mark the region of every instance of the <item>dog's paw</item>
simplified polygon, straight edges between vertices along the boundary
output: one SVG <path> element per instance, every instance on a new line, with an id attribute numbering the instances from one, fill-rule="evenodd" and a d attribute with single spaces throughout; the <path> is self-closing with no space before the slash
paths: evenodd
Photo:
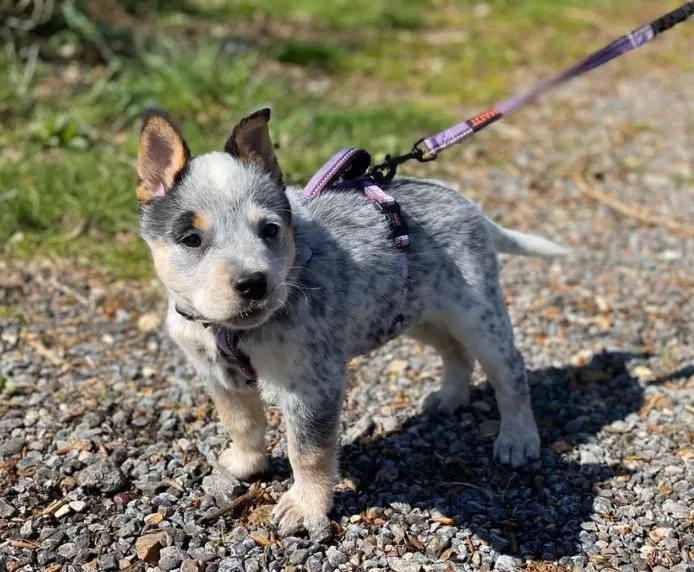
<path id="1" fill-rule="evenodd" d="M 302 530 L 307 530 L 313 541 L 322 541 L 331 536 L 330 521 L 327 515 L 330 509 L 319 505 L 314 498 L 306 494 L 310 491 L 303 491 L 295 483 L 280 499 L 272 513 L 271 521 L 281 536 L 293 535 Z"/>
<path id="2" fill-rule="evenodd" d="M 252 477 L 268 472 L 270 464 L 265 452 L 253 452 L 244 450 L 232 443 L 229 447 L 219 455 L 218 462 L 221 467 L 232 476 L 242 481 L 246 481 Z"/>
<path id="3" fill-rule="evenodd" d="M 516 427 L 510 428 L 502 423 L 501 429 L 494 445 L 494 457 L 498 459 L 503 463 L 512 465 L 514 468 L 519 467 L 531 461 L 539 458 L 540 454 L 540 437 L 535 423 L 532 422 L 520 429 Z"/>
<path id="4" fill-rule="evenodd" d="M 462 407 L 466 407 L 469 403 L 469 396 L 458 388 L 453 391 L 445 387 L 439 390 L 431 392 L 422 400 L 421 407 L 427 413 L 431 414 L 436 413 L 451 414 Z"/>

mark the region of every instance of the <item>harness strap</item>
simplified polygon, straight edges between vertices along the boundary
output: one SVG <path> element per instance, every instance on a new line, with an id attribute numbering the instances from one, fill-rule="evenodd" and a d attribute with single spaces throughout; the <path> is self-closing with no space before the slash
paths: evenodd
<path id="1" fill-rule="evenodd" d="M 371 162 L 371 157 L 369 153 L 363 149 L 357 148 L 346 148 L 339 151 L 314 174 L 302 191 L 301 195 L 304 200 L 311 200 L 332 184 L 339 178 L 352 179 L 360 176 L 364 174 L 368 168 Z"/>
<path id="2" fill-rule="evenodd" d="M 347 188 L 354 188 L 360 190 L 368 200 L 374 204 L 383 214 L 388 224 L 393 242 L 398 250 L 398 267 L 404 283 L 401 293 L 401 300 L 396 314 L 393 318 L 387 332 L 389 337 L 395 334 L 401 326 L 404 320 L 403 310 L 407 296 L 410 279 L 409 266 L 407 253 L 410 243 L 410 239 L 408 227 L 399 205 L 392 196 L 388 195 L 376 182 L 373 177 L 363 176 L 370 164 L 370 155 L 365 150 L 357 148 L 347 148 L 339 151 L 319 169 L 302 191 L 301 196 L 306 202 L 316 197 L 331 185 L 341 178 Z"/>

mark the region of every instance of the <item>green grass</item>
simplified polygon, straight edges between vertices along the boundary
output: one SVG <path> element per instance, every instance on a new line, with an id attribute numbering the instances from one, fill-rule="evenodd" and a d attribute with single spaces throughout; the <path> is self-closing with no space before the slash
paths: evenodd
<path id="1" fill-rule="evenodd" d="M 361 144 L 379 156 L 408 149 L 413 140 L 449 124 L 464 110 L 478 110 L 524 85 L 511 85 L 508 79 L 520 69 L 542 74 L 561 68 L 618 34 L 633 28 L 679 2 L 650 3 L 646 0 L 491 0 L 483 4 L 475 0 L 272 0 L 208 0 L 165 2 L 134 0 L 100 3 L 87 0 L 66 5 L 45 30 L 23 36 L 0 26 L 0 123 L 0 222 L 3 256 L 64 255 L 86 264 L 106 265 L 123 276 L 142 276 L 150 271 L 145 247 L 137 237 L 134 164 L 139 116 L 144 108 L 154 104 L 167 110 L 179 123 L 194 153 L 219 148 L 240 115 L 265 103 L 273 106 L 272 132 L 285 173 L 292 184 L 304 181 L 338 148 Z M 691 66 L 675 47 L 659 57 L 640 55 L 660 64 Z M 30 56 L 39 47 L 34 68 Z"/>

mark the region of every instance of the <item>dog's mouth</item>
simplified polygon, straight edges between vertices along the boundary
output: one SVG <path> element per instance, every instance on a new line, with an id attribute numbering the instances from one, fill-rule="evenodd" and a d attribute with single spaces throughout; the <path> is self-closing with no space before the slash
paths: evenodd
<path id="1" fill-rule="evenodd" d="M 265 304 L 261 306 L 256 306 L 245 309 L 237 314 L 225 320 L 225 323 L 236 329 L 255 327 L 264 321 L 270 311 Z"/>
<path id="2" fill-rule="evenodd" d="M 215 324 L 232 329 L 247 329 L 255 327 L 264 322 L 271 313 L 271 308 L 266 304 L 260 304 L 245 308 L 241 311 L 222 320 L 213 320 L 195 312 L 184 310 L 177 305 L 175 310 L 186 319 L 199 322 L 207 327 Z"/>

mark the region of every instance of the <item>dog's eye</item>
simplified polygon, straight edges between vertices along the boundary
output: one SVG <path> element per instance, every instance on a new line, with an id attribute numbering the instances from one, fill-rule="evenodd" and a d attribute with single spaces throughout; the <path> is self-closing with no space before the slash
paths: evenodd
<path id="1" fill-rule="evenodd" d="M 196 248 L 200 246 L 202 241 L 200 235 L 193 233 L 181 238 L 180 242 L 184 245 L 191 248 Z"/>
<path id="2" fill-rule="evenodd" d="M 278 235 L 280 228 L 278 224 L 274 223 L 266 223 L 262 225 L 260 232 L 261 238 L 266 239 L 270 239 L 274 238 Z"/>

